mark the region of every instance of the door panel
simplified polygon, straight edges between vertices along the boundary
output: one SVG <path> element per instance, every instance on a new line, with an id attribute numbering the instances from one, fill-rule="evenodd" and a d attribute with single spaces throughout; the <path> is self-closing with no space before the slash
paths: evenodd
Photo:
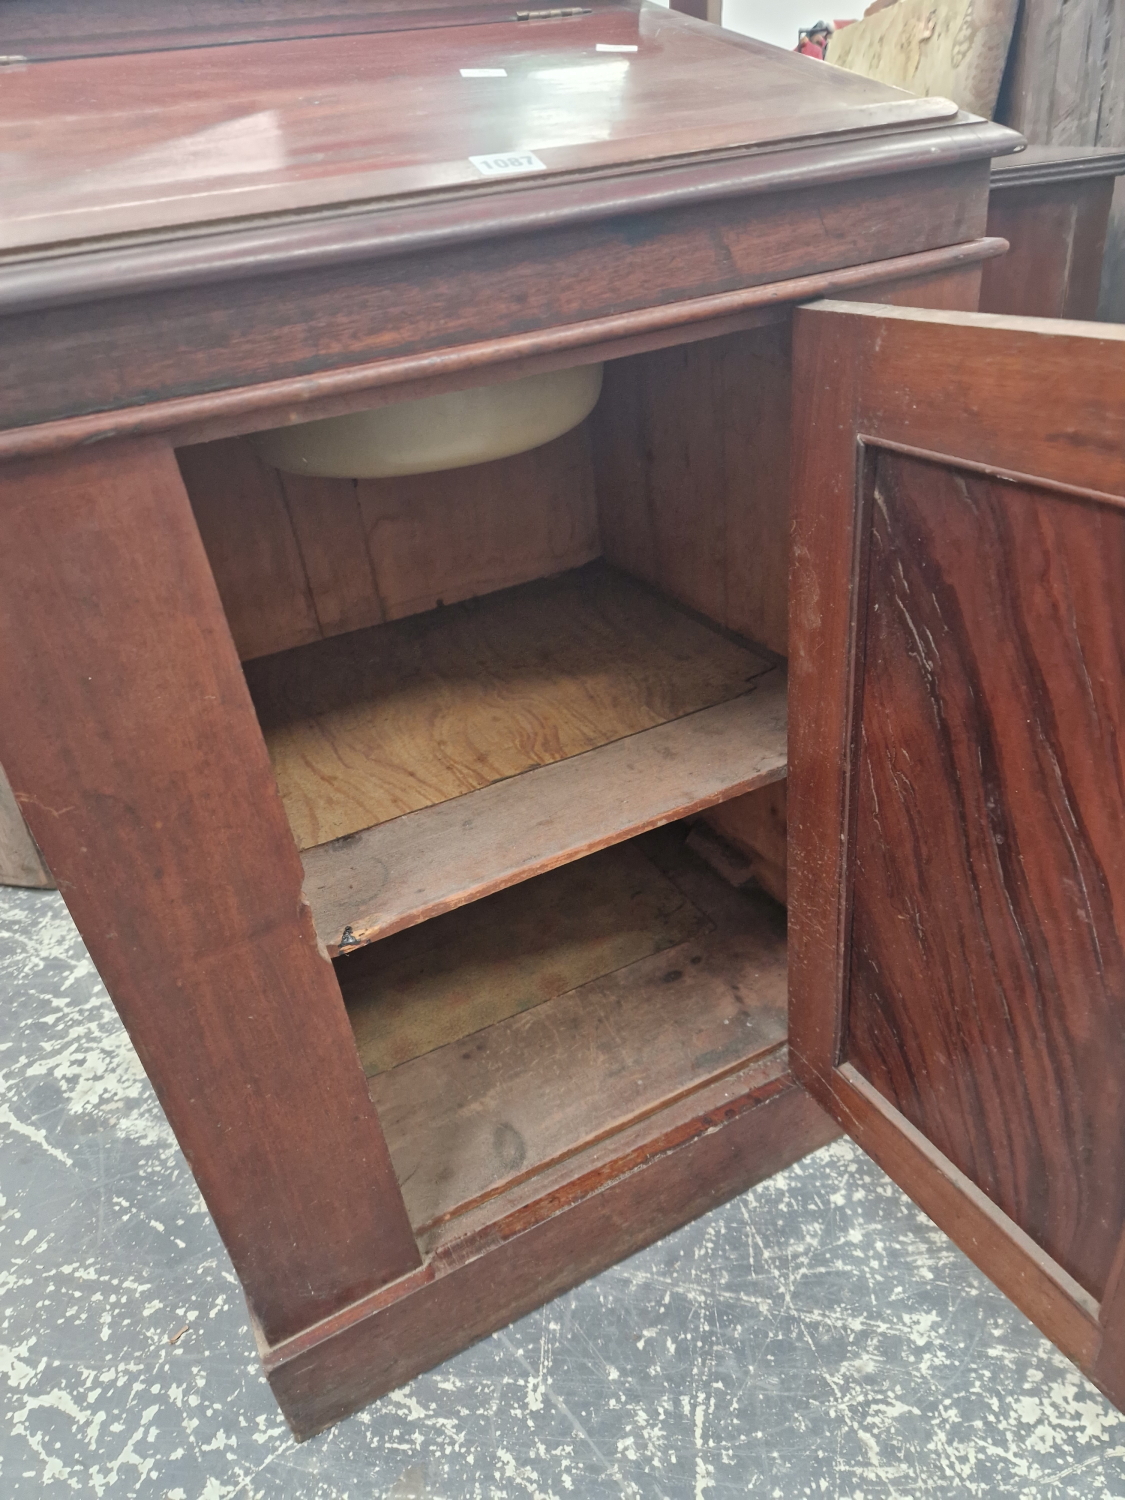
<path id="1" fill-rule="evenodd" d="M 869 466 L 871 512 L 857 754 L 846 1053 L 849 1061 L 1087 1290 L 1100 1298 L 1125 1220 L 1125 953 L 1125 785 L 1121 776 L 1125 729 L 1125 609 L 1125 513 L 900 455 L 876 452 Z"/>
<path id="2" fill-rule="evenodd" d="M 794 340 L 798 413 L 791 672 L 791 1032 L 797 1072 L 821 1101 L 1005 1290 L 1119 1400 L 1125 1393 L 1098 1359 L 1121 1271 L 1125 1202 L 1125 427 L 1125 331 L 1105 327 L 822 303 L 798 312 Z"/>

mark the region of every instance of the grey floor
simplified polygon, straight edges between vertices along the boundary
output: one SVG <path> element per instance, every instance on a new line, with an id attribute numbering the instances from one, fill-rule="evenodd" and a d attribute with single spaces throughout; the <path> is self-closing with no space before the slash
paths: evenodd
<path id="1" fill-rule="evenodd" d="M 726 1497 L 1071 1497 L 1125 1500 L 1125 1420 L 1078 1374 L 850 1144 L 836 1144 L 306 1444 L 294 1445 L 259 1373 L 239 1288 L 191 1178 L 59 897 L 0 889 L 0 1318 L 0 1497 L 139 1496 L 176 1500 L 424 1500 L 616 1500 L 722 1500 Z"/>

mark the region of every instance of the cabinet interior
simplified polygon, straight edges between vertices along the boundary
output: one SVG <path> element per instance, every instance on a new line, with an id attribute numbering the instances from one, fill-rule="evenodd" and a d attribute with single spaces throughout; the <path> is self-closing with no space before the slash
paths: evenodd
<path id="1" fill-rule="evenodd" d="M 307 876 L 305 891 L 320 938 L 333 959 L 364 1068 L 415 1230 L 422 1236 L 527 1182 L 544 1184 L 608 1143 L 620 1151 L 653 1120 L 667 1128 L 678 1104 L 751 1069 L 785 1071 L 784 785 L 790 327 L 784 317 L 764 327 L 610 361 L 598 406 L 583 425 L 536 450 L 472 468 L 377 481 L 285 476 L 264 463 L 246 437 L 182 448 L 177 454 Z"/>

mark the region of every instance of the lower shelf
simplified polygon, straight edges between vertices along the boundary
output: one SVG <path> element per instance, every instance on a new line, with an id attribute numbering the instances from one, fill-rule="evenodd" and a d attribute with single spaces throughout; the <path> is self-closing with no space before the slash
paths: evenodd
<path id="1" fill-rule="evenodd" d="M 357 1043 L 412 1223 L 420 1237 L 603 1141 L 784 1047 L 786 1032 L 785 912 L 767 896 L 734 890 L 685 847 L 686 826 L 665 828 L 530 881 L 339 960 L 337 967 Z"/>

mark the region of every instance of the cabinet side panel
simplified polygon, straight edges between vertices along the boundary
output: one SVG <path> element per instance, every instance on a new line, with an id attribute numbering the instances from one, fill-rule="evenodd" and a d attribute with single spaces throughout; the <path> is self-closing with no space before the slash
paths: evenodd
<path id="1" fill-rule="evenodd" d="M 858 714 L 853 912 L 848 978 L 847 1058 L 910 1121 L 1085 1288 L 1101 1297 L 1125 1218 L 1125 951 L 1125 703 L 1120 692 L 1125 626 L 1119 603 L 1125 568 L 1125 514 L 1122 510 L 883 452 L 874 465 L 863 689 Z"/>
<path id="2" fill-rule="evenodd" d="M 39 465 L 8 465 L 0 473 L 0 703 L 0 755 L 22 808 L 188 1159 L 267 1340 L 285 1338 L 417 1265 L 419 1257 L 377 1118 L 370 1102 L 336 980 L 302 897 L 302 872 L 245 683 L 172 451 L 156 442 L 110 444 Z"/>

